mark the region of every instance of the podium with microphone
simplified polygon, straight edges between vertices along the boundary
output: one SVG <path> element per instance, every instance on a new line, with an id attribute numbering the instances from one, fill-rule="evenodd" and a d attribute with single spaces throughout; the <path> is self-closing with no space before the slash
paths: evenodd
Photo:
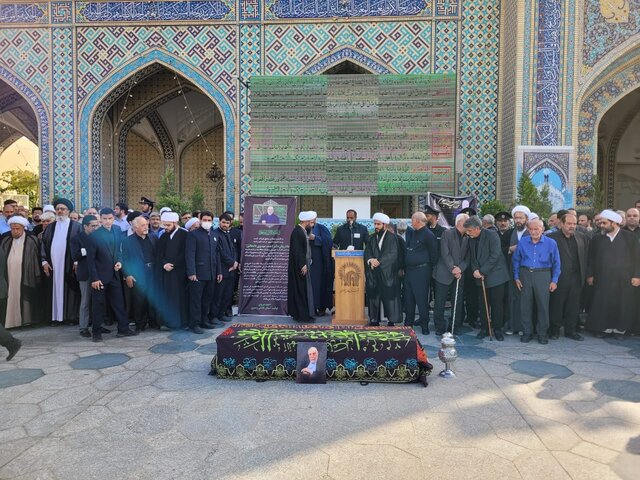
<path id="1" fill-rule="evenodd" d="M 364 250 L 334 250 L 332 254 L 335 260 L 335 277 L 334 281 L 335 297 L 335 311 L 332 321 L 332 325 L 367 325 L 368 321 L 365 316 L 365 285 L 364 254 Z"/>

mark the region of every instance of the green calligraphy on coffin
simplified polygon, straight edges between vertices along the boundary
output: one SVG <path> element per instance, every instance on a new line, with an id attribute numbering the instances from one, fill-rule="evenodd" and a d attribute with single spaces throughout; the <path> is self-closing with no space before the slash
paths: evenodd
<path id="1" fill-rule="evenodd" d="M 456 109 L 456 74 L 431 75 L 344 75 L 251 77 L 251 120 L 250 172 L 253 195 L 411 195 L 430 191 L 454 194 L 455 119 Z"/>

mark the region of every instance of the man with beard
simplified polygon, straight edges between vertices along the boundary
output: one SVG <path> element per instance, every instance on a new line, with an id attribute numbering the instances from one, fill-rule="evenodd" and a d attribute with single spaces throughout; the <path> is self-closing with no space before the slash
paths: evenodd
<path id="1" fill-rule="evenodd" d="M 143 216 L 139 216 L 132 221 L 133 234 L 124 239 L 122 245 L 122 267 L 127 287 L 131 290 L 133 314 L 136 324 L 136 331 L 140 332 L 146 328 L 147 324 L 154 328 L 159 328 L 156 316 L 155 305 L 157 289 L 155 283 L 157 238 L 149 233 L 148 220 Z"/>
<path id="2" fill-rule="evenodd" d="M 612 334 L 617 340 L 622 340 L 626 331 L 634 326 L 635 298 L 639 293 L 640 279 L 640 244 L 634 234 L 619 227 L 623 220 L 620 215 L 611 210 L 603 210 L 600 215 L 600 227 L 603 231 L 604 235 L 595 235 L 590 244 L 587 268 L 587 283 L 594 286 L 593 296 L 586 327 L 600 338 Z"/>
<path id="3" fill-rule="evenodd" d="M 44 274 L 52 279 L 52 292 L 51 321 L 53 326 L 58 325 L 65 321 L 74 323 L 78 321 L 79 315 L 79 308 L 81 299 L 79 286 L 74 273 L 74 265 L 71 254 L 71 238 L 82 232 L 82 225 L 69 219 L 69 214 L 73 209 L 73 205 L 68 199 L 60 198 L 52 202 L 56 212 L 56 220 L 43 232 L 41 250 L 41 257 Z"/>
<path id="4" fill-rule="evenodd" d="M 367 241 L 364 257 L 365 263 L 366 288 L 368 303 L 368 311 L 371 327 L 380 325 L 381 313 L 380 308 L 381 302 L 390 326 L 402 322 L 402 310 L 400 302 L 400 279 L 404 269 L 404 246 L 394 233 L 388 230 L 390 219 L 385 213 L 375 213 L 373 219 L 375 232 Z"/>
<path id="5" fill-rule="evenodd" d="M 129 223 L 127 222 L 128 208 L 128 204 L 121 202 L 115 205 L 114 209 L 115 219 L 114 224 L 121 229 L 123 233 L 127 232 L 129 228 Z"/>
<path id="6" fill-rule="evenodd" d="M 209 211 L 202 211 L 200 215 L 200 224 L 196 229 L 197 219 L 193 218 L 189 221 L 194 223 L 189 230 L 185 247 L 185 256 L 186 272 L 188 281 L 189 303 L 189 328 L 193 333 L 200 334 L 204 333 L 202 328 L 212 329 L 216 327 L 208 321 L 208 317 L 211 310 L 212 299 L 215 294 L 216 283 L 222 280 L 217 249 L 217 244 L 210 233 L 213 221 L 213 214 Z"/>
<path id="7" fill-rule="evenodd" d="M 185 328 L 188 323 L 188 310 L 187 281 L 185 255 L 187 231 L 178 227 L 179 215 L 174 212 L 164 212 L 161 217 L 164 233 L 157 242 L 157 256 L 160 270 L 159 288 L 160 292 L 159 309 L 162 325 L 172 329 Z"/>
<path id="8" fill-rule="evenodd" d="M 231 234 L 231 229 L 232 217 L 227 213 L 223 213 L 219 219 L 219 227 L 212 231 L 217 248 L 217 253 L 220 264 L 220 271 L 222 278 L 218 284 L 213 299 L 212 306 L 209 316 L 209 322 L 215 324 L 216 320 L 227 322 L 232 321 L 232 318 L 226 316 L 227 311 L 231 306 L 233 298 L 233 294 L 239 263 L 236 258 L 237 254 Z"/>
<path id="9" fill-rule="evenodd" d="M 311 254 L 309 244 L 308 235 L 311 230 L 311 221 L 317 217 L 316 213 L 312 211 L 304 211 L 299 214 L 299 223 L 294 229 L 290 238 L 290 243 L 288 267 L 288 313 L 296 322 L 314 322 L 313 315 L 315 311 L 313 301 L 313 292 L 310 275 Z"/>
<path id="10" fill-rule="evenodd" d="M 0 263 L 0 282 L 9 288 L 0 288 L 0 294 L 4 293 L 0 298 L 0 318 L 4 319 L 5 327 L 12 328 L 41 322 L 40 290 L 42 278 L 39 255 L 40 247 L 37 237 L 27 232 L 29 222 L 25 217 L 15 216 L 8 220 L 10 234 L 3 235 L 0 241 L 0 248 L 3 252 Z"/>
<path id="11" fill-rule="evenodd" d="M 510 277 L 513 281 L 512 257 L 516 249 L 518 244 L 523 237 L 529 236 L 526 226 L 528 221 L 532 218 L 532 214 L 529 208 L 523 205 L 518 205 L 512 209 L 511 215 L 514 223 L 514 227 L 511 231 L 511 235 L 509 243 L 507 262 Z M 510 317 L 506 318 L 505 331 L 508 334 L 523 331 L 521 316 L 520 301 L 520 291 L 512 280 L 509 285 L 510 309 Z"/>
<path id="12" fill-rule="evenodd" d="M 333 239 L 333 244 L 340 250 L 348 250 L 350 247 L 354 250 L 364 250 L 364 246 L 366 245 L 369 235 L 367 228 L 363 225 L 357 222 L 357 212 L 351 209 L 346 212 L 346 223 L 339 226 Z"/>
<path id="13" fill-rule="evenodd" d="M 83 231 L 71 239 L 72 255 L 72 259 L 76 267 L 76 277 L 79 283 L 81 295 L 81 301 L 79 315 L 80 333 L 81 337 L 90 338 L 91 334 L 88 329 L 91 318 L 91 299 L 92 295 L 91 288 L 91 280 L 87 258 L 89 251 L 89 235 L 93 234 L 100 226 L 97 218 L 92 215 L 87 215 L 82 218 Z"/>
<path id="14" fill-rule="evenodd" d="M 522 238 L 517 247 L 512 259 L 515 285 L 520 292 L 522 322 L 524 333 L 520 340 L 525 344 L 533 339 L 533 323 L 532 319 L 535 304 L 537 312 L 537 322 L 536 326 L 539 344 L 548 344 L 549 314 L 549 295 L 555 291 L 561 271 L 560 264 L 560 258 L 556 241 L 543 235 L 544 225 L 540 219 L 528 221 L 529 236 Z"/>
<path id="15" fill-rule="evenodd" d="M 416 307 L 417 306 L 420 317 L 419 323 L 423 334 L 429 335 L 429 303 L 428 303 L 432 272 L 438 261 L 438 242 L 431 229 L 426 228 L 427 219 L 423 212 L 415 212 L 411 218 L 412 230 L 407 230 L 406 239 L 404 290 L 403 288 L 406 315 L 405 326 L 414 326 Z"/>
<path id="16" fill-rule="evenodd" d="M 317 222 L 317 217 L 310 222 L 311 232 L 308 237 L 312 260 L 310 269 L 315 313 L 318 316 L 324 316 L 327 309 L 331 310 L 333 301 L 333 279 L 334 275 L 333 268 L 332 250 L 333 242 L 330 231 L 323 225 Z"/>
<path id="17" fill-rule="evenodd" d="M 101 227 L 88 236 L 88 243 L 87 262 L 91 284 L 92 330 L 93 342 L 102 342 L 102 333 L 111 333 L 102 326 L 108 315 L 108 308 L 112 311 L 117 324 L 117 337 L 123 337 L 136 335 L 130 329 L 124 301 L 124 297 L 119 272 L 123 265 L 121 261 L 121 245 L 123 238 L 121 229 L 114 225 L 115 216 L 113 210 L 109 208 L 103 208 L 100 212 Z M 135 235 L 128 238 L 132 239 Z"/>
<path id="18" fill-rule="evenodd" d="M 559 230 L 547 235 L 557 243 L 560 256 L 561 270 L 557 288 L 551 295 L 550 302 L 550 339 L 559 339 L 560 330 L 563 326 L 565 337 L 582 342 L 583 337 L 577 333 L 578 318 L 582 288 L 585 279 L 588 248 L 588 238 L 583 234 L 576 231 L 577 225 L 577 216 L 567 213 L 561 217 L 558 224 Z"/>

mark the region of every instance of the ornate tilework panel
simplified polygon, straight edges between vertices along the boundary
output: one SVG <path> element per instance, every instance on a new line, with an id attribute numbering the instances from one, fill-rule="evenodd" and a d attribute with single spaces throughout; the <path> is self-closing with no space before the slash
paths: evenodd
<path id="1" fill-rule="evenodd" d="M 568 35 L 565 47 L 566 54 L 562 61 L 563 71 L 561 75 L 565 82 L 565 86 L 561 97 L 564 101 L 565 109 L 561 131 L 561 139 L 560 144 L 565 145 L 569 145 L 573 143 L 573 115 L 575 99 L 573 98 L 574 90 L 574 82 L 575 68 L 578 61 L 575 57 L 576 45 L 576 26 L 571 6 L 569 3 L 569 14 L 566 20 L 565 29 L 568 29 Z"/>
<path id="2" fill-rule="evenodd" d="M 319 61 L 303 72 L 306 75 L 315 75 L 323 72 L 333 66 L 347 60 L 352 61 L 363 66 L 372 72 L 380 75 L 391 73 L 389 69 L 383 65 L 367 56 L 350 48 L 345 47 L 323 58 Z"/>
<path id="3" fill-rule="evenodd" d="M 131 154 L 126 166 L 127 187 L 127 198 L 124 200 L 130 205 L 136 205 L 139 199 L 142 195 L 153 198 L 159 190 L 163 173 L 164 164 L 164 160 L 161 153 L 144 139 L 132 132 L 127 137 L 127 150 Z"/>
<path id="4" fill-rule="evenodd" d="M 50 91 L 51 75 L 49 54 L 51 48 L 49 30 L 41 28 L 31 29 L 0 29 L 0 65 L 5 66 L 17 74 L 41 96 L 48 106 L 51 100 Z"/>
<path id="5" fill-rule="evenodd" d="M 218 127 L 204 134 L 206 145 L 201 139 L 186 146 L 181 155 L 180 163 L 181 177 L 181 192 L 188 197 L 192 192 L 194 187 L 199 184 L 203 190 L 205 198 L 205 207 L 213 209 L 217 215 L 224 211 L 224 192 L 221 185 L 216 186 L 206 175 L 214 162 L 219 165 L 224 164 L 224 139 L 223 130 Z M 206 144 L 211 151 L 207 152 Z"/>
<path id="6" fill-rule="evenodd" d="M 48 21 L 47 3 L 0 3 L 0 24 L 7 23 L 47 23 Z"/>
<path id="7" fill-rule="evenodd" d="M 578 130 L 578 147 L 576 193 L 576 205 L 581 206 L 589 206 L 591 201 L 589 194 L 591 182 L 597 158 L 597 126 L 603 115 L 622 97 L 640 85 L 640 64 L 635 64 L 623 70 L 599 87 L 585 99 L 580 107 Z"/>
<path id="8" fill-rule="evenodd" d="M 583 65 L 591 68 L 609 52 L 636 34 L 640 33 L 640 0 L 613 0 L 605 2 L 601 0 L 584 0 L 584 28 L 582 53 Z"/>
<path id="9" fill-rule="evenodd" d="M 476 193 L 481 201 L 495 198 L 496 188 L 497 122 L 499 45 L 499 3 L 491 0 L 478 0 L 463 3 L 460 65 L 459 124 L 460 145 L 464 150 L 464 172 L 461 176 L 459 188 L 463 194 Z"/>
<path id="10" fill-rule="evenodd" d="M 40 171 L 41 199 L 48 199 L 50 194 L 50 163 L 49 159 L 50 149 L 49 122 L 49 114 L 40 97 L 36 93 L 11 71 L 0 64 L 0 79 L 22 94 L 32 105 L 39 120 L 39 139 L 40 161 Z"/>
<path id="11" fill-rule="evenodd" d="M 460 0 L 435 0 L 435 8 L 434 12 L 436 17 L 454 17 L 459 15 L 459 11 L 460 7 L 459 4 Z"/>
<path id="12" fill-rule="evenodd" d="M 255 75 L 259 75 L 261 70 L 261 29 L 259 25 L 240 25 L 240 60 L 239 65 L 240 71 L 239 76 L 245 82 L 250 82 L 251 77 Z M 240 85 L 239 105 L 240 131 L 240 208 L 242 209 L 245 194 L 250 191 L 250 176 L 246 173 L 249 171 L 247 158 L 250 141 L 250 110 L 251 112 L 249 93 L 248 89 L 244 86 Z"/>
<path id="13" fill-rule="evenodd" d="M 265 19 L 337 18 L 366 17 L 388 17 L 417 15 L 422 16 L 431 16 L 431 0 L 397 0 L 393 1 L 383 0 L 350 0 L 346 1 L 338 0 L 266 0 L 265 9 Z M 440 3 L 443 11 L 451 4 L 457 3 L 457 0 L 449 0 Z"/>
<path id="14" fill-rule="evenodd" d="M 213 26 L 116 27 L 79 27 L 77 35 L 78 81 L 78 98 L 79 102 L 89 94 L 101 80 L 108 76 L 116 67 L 151 49 L 161 49 L 167 52 L 178 52 L 182 59 L 198 69 L 232 99 L 235 99 L 236 83 L 232 77 L 236 67 L 236 30 L 234 26 L 226 25 Z"/>
<path id="15" fill-rule="evenodd" d="M 307 24 L 289 25 L 282 24 L 265 26 L 265 62 L 264 71 L 265 75 L 297 75 L 326 56 L 344 48 L 349 48 L 365 54 L 394 72 L 405 74 L 412 73 L 430 73 L 431 22 L 397 22 L 342 24 Z"/>
<path id="16" fill-rule="evenodd" d="M 53 49 L 52 53 L 53 121 L 53 154 L 54 194 L 68 196 L 75 195 L 75 188 L 74 141 L 75 137 L 74 122 L 73 65 L 73 45 L 72 36 L 74 31 L 70 28 L 52 28 L 52 39 Z"/>
<path id="17" fill-rule="evenodd" d="M 152 111 L 147 117 L 155 133 L 159 140 L 165 161 L 165 169 L 174 166 L 175 156 L 175 151 L 172 139 L 162 119 L 157 111 Z"/>
<path id="18" fill-rule="evenodd" d="M 199 0 L 191 0 L 189 1 L 124 1 L 102 2 L 76 2 L 76 19 L 77 23 L 98 22 L 158 21 L 195 20 L 199 21 L 206 20 L 235 20 L 235 0 L 215 0 L 211 1 Z"/>
<path id="19" fill-rule="evenodd" d="M 434 73 L 456 72 L 457 66 L 458 32 L 458 21 L 438 21 L 435 25 L 436 30 L 434 66 L 433 69 Z"/>
<path id="20" fill-rule="evenodd" d="M 73 6 L 71 1 L 53 1 L 50 3 L 51 15 L 51 23 L 71 23 L 73 19 Z"/>
<path id="21" fill-rule="evenodd" d="M 114 183 L 116 176 L 114 173 L 114 143 L 113 129 L 111 121 L 107 116 L 102 124 L 101 133 L 100 131 L 101 140 L 100 144 L 101 148 L 101 163 L 102 167 L 101 174 L 101 185 L 102 197 L 99 202 L 92 202 L 93 206 L 100 205 L 109 206 L 117 203 L 113 200 L 120 197 L 113 197 Z"/>
<path id="22" fill-rule="evenodd" d="M 560 58 L 562 19 L 562 0 L 539 0 L 538 7 L 538 33 L 536 87 L 536 136 L 535 141 L 536 145 L 557 145 L 558 139 L 560 72 Z"/>
<path id="23" fill-rule="evenodd" d="M 533 47 L 531 37 L 531 33 L 534 28 L 534 23 L 531 21 L 536 17 L 534 12 L 535 0 L 524 0 L 525 4 L 524 9 L 524 16 L 523 29 L 524 31 L 522 48 L 523 52 L 523 70 L 522 77 L 525 84 L 529 83 L 533 67 L 532 65 L 533 51 Z M 530 129 L 532 122 L 530 107 L 530 102 L 532 93 L 530 88 L 523 88 L 522 97 L 521 135 L 520 144 L 527 145 L 534 141 L 530 136 Z"/>
<path id="24" fill-rule="evenodd" d="M 239 0 L 239 16 L 240 20 L 255 21 L 259 21 L 261 18 L 261 12 L 262 4 L 261 0 Z"/>
<path id="25" fill-rule="evenodd" d="M 572 179 L 574 170 L 573 147 L 553 147 L 527 146 L 519 148 L 518 155 L 519 168 L 522 173 L 529 176 L 536 187 L 541 188 L 546 184 L 549 188 L 550 198 L 554 211 L 574 206 L 574 200 Z"/>

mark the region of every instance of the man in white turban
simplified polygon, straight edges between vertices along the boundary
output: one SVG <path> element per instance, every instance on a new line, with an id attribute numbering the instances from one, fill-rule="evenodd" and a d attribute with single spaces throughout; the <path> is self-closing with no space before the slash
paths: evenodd
<path id="1" fill-rule="evenodd" d="M 5 328 L 12 328 L 41 322 L 39 290 L 42 280 L 39 256 L 40 247 L 38 239 L 26 230 L 29 224 L 28 220 L 20 216 L 10 217 L 7 223 L 11 233 L 0 238 L 0 248 L 3 252 L 0 256 L 0 272 L 1 282 L 7 284 L 7 290 L 2 289 L 3 296 L 0 302 L 0 314 L 5 320 Z"/>
<path id="2" fill-rule="evenodd" d="M 299 223 L 294 229 L 290 238 L 290 243 L 288 269 L 288 313 L 296 322 L 314 322 L 315 308 L 313 302 L 313 293 L 310 272 L 311 255 L 308 236 L 311 231 L 311 222 L 318 216 L 312 211 L 304 211 L 299 214 Z"/>
<path id="3" fill-rule="evenodd" d="M 391 326 L 403 322 L 400 298 L 400 277 L 403 273 L 405 256 L 404 245 L 393 232 L 387 229 L 391 219 L 386 214 L 376 213 L 373 217 L 375 233 L 368 239 L 365 250 L 365 265 L 366 287 L 368 302 L 368 310 L 370 325 L 375 326 L 379 325 L 381 318 L 380 304 L 384 305 L 384 311 Z"/>
<path id="4" fill-rule="evenodd" d="M 512 257 L 521 239 L 530 235 L 529 234 L 527 227 L 528 221 L 532 219 L 532 213 L 528 207 L 524 205 L 518 205 L 513 208 L 511 212 L 514 224 L 511 235 L 507 258 L 508 269 L 510 277 L 509 288 L 507 294 L 509 298 L 505 303 L 509 303 L 510 308 L 505 309 L 504 328 L 504 334 L 510 334 L 516 332 L 523 331 L 521 316 L 521 309 L 520 290 L 516 288 L 513 279 Z"/>
<path id="5" fill-rule="evenodd" d="M 620 228 L 623 219 L 619 214 L 611 210 L 603 210 L 600 215 L 600 225 L 603 235 L 595 235 L 590 242 L 587 269 L 587 283 L 593 286 L 593 297 L 586 328 L 595 333 L 597 337 L 612 336 L 621 341 L 626 331 L 633 327 L 637 320 L 634 316 L 635 297 L 640 293 L 640 246 L 634 234 Z"/>

